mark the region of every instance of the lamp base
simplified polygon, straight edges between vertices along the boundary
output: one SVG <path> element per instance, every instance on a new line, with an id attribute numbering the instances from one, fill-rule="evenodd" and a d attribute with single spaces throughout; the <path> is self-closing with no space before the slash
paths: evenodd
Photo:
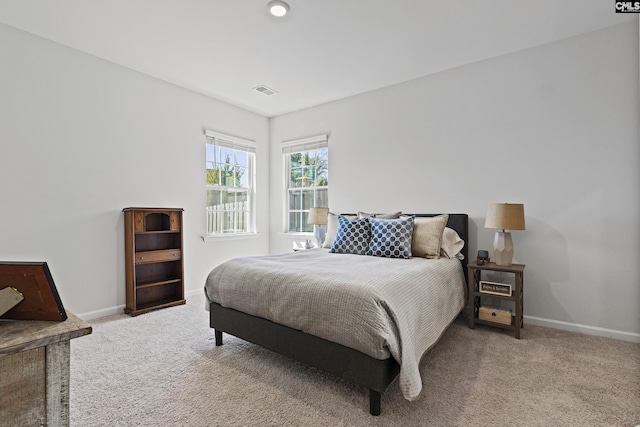
<path id="1" fill-rule="evenodd" d="M 320 248 L 323 244 L 325 239 L 325 231 L 323 226 L 321 225 L 314 225 L 314 237 L 316 242 L 316 247 Z"/>
<path id="2" fill-rule="evenodd" d="M 513 244 L 510 232 L 501 231 L 497 231 L 494 238 L 494 252 L 495 264 L 501 266 L 508 266 L 512 265 L 513 255 L 514 251 Z"/>

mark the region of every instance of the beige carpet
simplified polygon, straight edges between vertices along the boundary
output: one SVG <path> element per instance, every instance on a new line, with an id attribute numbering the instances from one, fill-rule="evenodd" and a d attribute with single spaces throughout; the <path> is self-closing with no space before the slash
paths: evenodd
<path id="1" fill-rule="evenodd" d="M 640 345 L 533 326 L 525 326 L 522 340 L 517 340 L 504 331 L 486 327 L 470 330 L 462 320 L 456 321 L 438 344 L 421 363 L 424 390 L 416 402 L 404 401 L 394 381 L 383 395 L 381 417 L 368 415 L 368 394 L 365 390 L 225 334 L 225 346 L 216 347 L 201 298 L 191 298 L 185 306 L 170 308 L 135 317 L 116 315 L 92 321 L 93 334 L 71 341 L 71 421 L 73 426 L 457 426 L 635 426 L 640 423 Z"/>

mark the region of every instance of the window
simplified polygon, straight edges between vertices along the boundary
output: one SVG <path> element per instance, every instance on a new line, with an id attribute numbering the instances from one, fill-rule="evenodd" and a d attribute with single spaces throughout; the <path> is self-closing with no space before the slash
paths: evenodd
<path id="1" fill-rule="evenodd" d="M 283 150 L 287 187 L 287 232 L 313 232 L 313 225 L 307 224 L 307 218 L 310 207 L 328 207 L 328 143 L 326 135 L 288 142 L 283 146 Z"/>
<path id="2" fill-rule="evenodd" d="M 255 232 L 255 193 L 255 144 L 250 141 L 210 131 L 205 131 L 207 140 L 206 149 L 206 219 L 208 236 L 224 235 Z"/>

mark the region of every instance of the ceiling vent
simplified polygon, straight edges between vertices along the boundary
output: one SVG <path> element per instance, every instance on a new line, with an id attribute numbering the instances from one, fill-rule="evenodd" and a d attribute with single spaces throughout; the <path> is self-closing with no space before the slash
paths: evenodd
<path id="1" fill-rule="evenodd" d="M 253 89 L 265 95 L 272 95 L 278 93 L 278 92 L 264 85 L 261 85 L 256 87 Z"/>

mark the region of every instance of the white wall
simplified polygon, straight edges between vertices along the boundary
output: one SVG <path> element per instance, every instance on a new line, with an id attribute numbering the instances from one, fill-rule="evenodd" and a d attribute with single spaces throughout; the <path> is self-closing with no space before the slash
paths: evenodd
<path id="1" fill-rule="evenodd" d="M 467 212 L 471 218 L 470 255 L 480 248 L 491 249 L 494 230 L 483 229 L 486 210 L 490 202 L 524 202 L 528 230 L 513 232 L 516 262 L 525 263 L 525 314 L 530 322 L 635 340 L 640 339 L 640 199 L 639 195 L 640 171 L 638 64 L 638 23 L 631 23 L 465 66 L 402 84 L 271 119 L 271 233 L 270 252 L 290 251 L 291 241 L 282 235 L 283 199 L 281 141 L 329 132 L 330 166 L 330 209 L 335 212 L 375 211 L 436 212 Z"/>
<path id="2" fill-rule="evenodd" d="M 0 24 L 0 261 L 47 261 L 66 309 L 87 318 L 122 311 L 125 301 L 123 208 L 130 206 L 184 207 L 185 285 L 187 292 L 199 292 L 210 269 L 222 261 L 240 255 L 268 253 L 268 119 Z M 200 238 L 205 232 L 205 188 L 204 184 L 205 140 L 202 131 L 206 128 L 256 141 L 259 197 L 257 203 L 259 237 L 247 240 L 204 243 Z"/>
<path id="3" fill-rule="evenodd" d="M 330 205 L 333 211 L 469 212 L 471 220 L 470 252 L 491 247 L 493 231 L 482 228 L 488 203 L 505 201 L 525 203 L 528 230 L 514 233 L 517 262 L 525 263 L 525 311 L 528 321 L 635 339 L 640 336 L 640 196 L 638 25 L 634 22 L 587 35 L 496 58 L 270 120 L 0 24 L 0 260 L 48 261 L 66 308 L 87 318 L 122 310 L 124 298 L 123 206 L 168 206 L 185 208 L 185 259 L 187 292 L 199 292 L 210 268 L 231 257 L 291 250 L 291 240 L 281 234 L 283 201 L 281 141 L 325 133 L 330 133 L 331 190 Z M 204 127 L 258 142 L 258 238 L 204 243 L 200 238 L 204 231 Z"/>

